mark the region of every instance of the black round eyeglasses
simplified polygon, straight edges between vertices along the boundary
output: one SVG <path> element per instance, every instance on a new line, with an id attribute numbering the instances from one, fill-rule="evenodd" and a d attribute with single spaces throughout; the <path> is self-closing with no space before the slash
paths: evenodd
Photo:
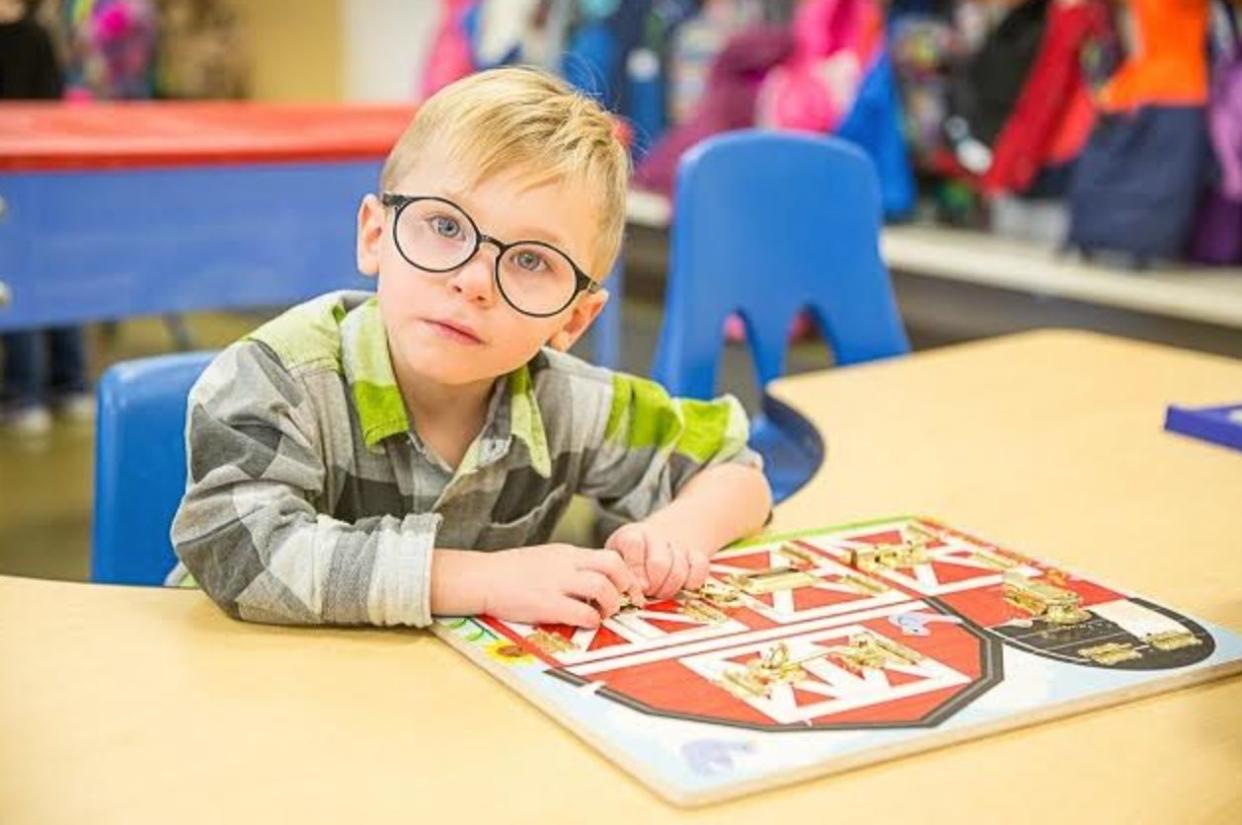
<path id="1" fill-rule="evenodd" d="M 395 208 L 392 233 L 398 252 L 411 266 L 429 273 L 445 273 L 458 269 L 472 259 L 485 242 L 498 249 L 494 267 L 494 279 L 501 296 L 515 311 L 533 317 L 548 317 L 558 314 L 569 306 L 580 292 L 596 293 L 602 285 L 589 276 L 565 253 L 550 244 L 540 241 L 503 242 L 480 231 L 474 221 L 463 209 L 447 199 L 430 196 L 415 196 L 386 192 L 381 195 L 382 205 Z"/>

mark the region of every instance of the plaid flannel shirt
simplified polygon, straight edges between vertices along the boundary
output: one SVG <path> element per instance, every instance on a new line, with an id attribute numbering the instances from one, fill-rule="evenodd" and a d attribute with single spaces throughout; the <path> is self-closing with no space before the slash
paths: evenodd
<path id="1" fill-rule="evenodd" d="M 455 471 L 426 448 L 412 429 L 392 368 L 378 305 L 370 293 L 338 291 L 299 305 L 220 353 L 190 392 L 187 416 L 187 487 L 172 527 L 172 541 L 181 563 L 169 576 L 169 584 L 197 584 L 229 614 L 245 620 L 286 624 L 428 625 L 430 564 L 434 547 L 492 550 L 544 543 L 575 492 L 597 500 L 609 518 L 635 521 L 666 505 L 698 470 L 727 461 L 759 467 L 760 458 L 746 447 L 748 419 L 736 399 L 726 396 L 710 402 L 674 399 L 653 382 L 593 366 L 566 354 L 544 348 L 532 361 L 496 381 L 482 430 Z"/>

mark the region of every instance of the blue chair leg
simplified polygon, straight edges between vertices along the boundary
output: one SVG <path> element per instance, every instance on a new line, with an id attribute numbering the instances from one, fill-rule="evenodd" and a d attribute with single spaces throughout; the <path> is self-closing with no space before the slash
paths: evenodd
<path id="1" fill-rule="evenodd" d="M 825 456 L 825 447 L 822 437 L 812 424 L 789 407 L 764 394 L 762 413 L 752 421 L 749 445 L 764 458 L 764 474 L 768 479 L 775 502 L 783 501 L 808 482 L 822 464 Z"/>

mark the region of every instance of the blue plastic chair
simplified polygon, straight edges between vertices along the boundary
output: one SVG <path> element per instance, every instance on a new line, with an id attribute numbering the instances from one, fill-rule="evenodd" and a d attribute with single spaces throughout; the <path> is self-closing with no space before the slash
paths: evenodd
<path id="1" fill-rule="evenodd" d="M 743 317 L 761 387 L 783 374 L 790 327 L 798 313 L 807 308 L 833 350 L 836 365 L 846 365 L 907 353 L 909 346 L 878 246 L 882 210 L 879 184 L 872 163 L 862 151 L 838 138 L 747 129 L 711 138 L 689 150 L 680 163 L 676 184 L 665 317 L 655 357 L 653 375 L 677 395 L 708 399 L 714 392 L 726 317 L 735 311 Z M 808 479 L 823 460 L 823 445 L 813 426 L 765 395 L 763 412 L 752 424 L 751 445 L 765 456 L 768 477 L 778 500 L 789 496 Z"/>
<path id="2" fill-rule="evenodd" d="M 172 520 L 184 490 L 186 475 L 184 432 L 188 391 L 216 353 L 196 352 L 141 359 L 117 364 L 106 371 L 99 384 L 95 471 L 95 495 L 91 569 L 91 580 L 105 583 L 159 585 L 176 562 L 169 535 Z"/>

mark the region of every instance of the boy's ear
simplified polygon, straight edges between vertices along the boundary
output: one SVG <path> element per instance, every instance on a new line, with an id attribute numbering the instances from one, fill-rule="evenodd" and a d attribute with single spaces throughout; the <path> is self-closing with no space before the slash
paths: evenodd
<path id="1" fill-rule="evenodd" d="M 374 194 L 368 194 L 362 200 L 358 210 L 356 244 L 356 259 L 359 272 L 368 277 L 376 276 L 379 271 L 380 253 L 385 221 L 384 207 Z"/>
<path id="2" fill-rule="evenodd" d="M 607 289 L 601 289 L 593 294 L 587 294 L 575 304 L 566 323 L 548 339 L 548 345 L 554 349 L 564 352 L 569 350 L 585 332 L 603 309 L 610 297 Z"/>

